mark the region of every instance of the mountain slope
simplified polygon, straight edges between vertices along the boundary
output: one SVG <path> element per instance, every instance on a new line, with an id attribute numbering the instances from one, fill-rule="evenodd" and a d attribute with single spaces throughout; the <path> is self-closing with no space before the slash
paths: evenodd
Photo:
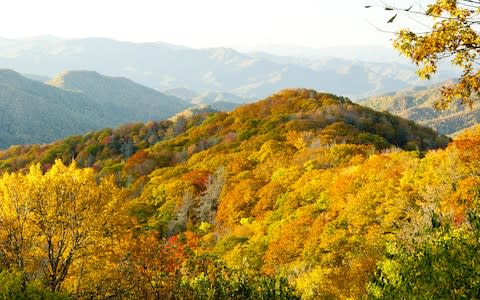
<path id="1" fill-rule="evenodd" d="M 165 95 L 127 80 L 101 76 L 97 73 L 87 72 L 78 72 L 66 73 L 62 76 L 57 77 L 55 82 L 60 88 L 37 81 L 28 79 L 13 71 L 4 69 L 0 71 L 0 104 L 3 108 L 0 112 L 0 149 L 15 144 L 46 143 L 69 135 L 82 133 L 92 130 L 119 125 L 125 122 L 156 120 L 166 118 L 188 107 L 188 104 L 177 98 Z"/>
<path id="2" fill-rule="evenodd" d="M 164 119 L 188 107 L 189 104 L 175 97 L 168 96 L 152 89 L 145 87 L 125 78 L 120 78 L 105 76 L 93 71 L 68 71 L 58 75 L 46 83 L 59 88 L 80 92 L 84 94 L 104 107 L 108 110 L 115 123 L 124 123 L 128 122 Z"/>
<path id="3" fill-rule="evenodd" d="M 33 80 L 30 80 L 11 70 L 0 70 L 0 104 L 2 108 L 0 112 L 0 147 L 5 147 L 13 144 L 36 143 L 49 142 L 56 138 L 100 128 L 109 124 L 97 107 L 96 103 L 81 93 L 64 91 Z"/>
<path id="4" fill-rule="evenodd" d="M 476 103 L 472 108 L 459 104 L 454 105 L 446 110 L 440 111 L 435 109 L 434 105 L 441 98 L 440 86 L 434 86 L 426 88 L 412 88 L 392 93 L 365 99 L 359 102 L 362 104 L 377 110 L 384 110 L 402 117 L 413 120 L 423 125 L 431 127 L 444 134 L 453 135 L 480 122 L 480 106 Z"/>

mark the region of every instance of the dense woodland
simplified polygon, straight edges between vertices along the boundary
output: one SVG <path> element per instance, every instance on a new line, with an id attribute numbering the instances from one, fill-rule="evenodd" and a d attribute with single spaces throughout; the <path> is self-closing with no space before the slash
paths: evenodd
<path id="1" fill-rule="evenodd" d="M 15 146 L 0 152 L 0 244 L 0 296 L 4 298 L 51 299 L 85 298 L 152 299 L 264 299 L 406 298 L 414 294 L 423 299 L 456 298 L 475 298 L 479 296 L 480 264 L 477 254 L 479 250 L 480 216 L 477 202 L 480 198 L 480 127 L 475 127 L 452 140 L 414 122 L 354 104 L 346 98 L 301 89 L 281 91 L 260 102 L 242 106 L 230 113 L 204 113 L 165 121 L 133 124 L 72 137 L 47 145 Z"/>

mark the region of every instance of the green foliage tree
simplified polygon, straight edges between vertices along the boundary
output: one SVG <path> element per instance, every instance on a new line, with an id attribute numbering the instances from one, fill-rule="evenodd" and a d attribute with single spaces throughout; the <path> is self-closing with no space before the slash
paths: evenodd
<path id="1" fill-rule="evenodd" d="M 409 298 L 413 295 L 422 299 L 474 299 L 480 296 L 480 259 L 477 254 L 480 249 L 479 237 L 480 235 L 479 218 L 478 210 L 469 212 L 470 224 L 458 227 L 450 223 L 442 224 L 437 215 L 432 216 L 431 225 L 422 232 L 412 241 L 394 243 L 388 247 L 387 258 L 379 262 L 375 276 L 368 286 L 369 295 L 373 298 L 382 299 L 400 299 Z"/>
<path id="2" fill-rule="evenodd" d="M 65 295 L 61 294 L 57 292 L 52 292 L 45 288 L 40 281 L 25 282 L 25 274 L 17 271 L 11 270 L 3 270 L 0 274 L 0 299 L 32 300 L 40 299 L 51 300 L 65 300 L 70 298 Z"/>
<path id="3" fill-rule="evenodd" d="M 257 274 L 253 274 L 237 269 L 228 268 L 219 260 L 213 261 L 208 257 L 198 257 L 187 264 L 190 268 L 189 273 L 194 275 L 187 280 L 183 280 L 182 289 L 185 294 L 193 299 L 203 299 L 207 300 L 214 299 L 226 299 L 285 300 L 291 300 L 300 299 L 286 278 L 280 276 L 272 277 Z M 201 265 L 199 267 L 194 265 Z"/>

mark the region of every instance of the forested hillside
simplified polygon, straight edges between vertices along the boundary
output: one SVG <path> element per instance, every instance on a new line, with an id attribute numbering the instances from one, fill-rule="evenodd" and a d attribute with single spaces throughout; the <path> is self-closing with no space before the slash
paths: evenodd
<path id="1" fill-rule="evenodd" d="M 435 104 L 441 99 L 441 85 L 424 88 L 412 88 L 366 99 L 358 102 L 362 104 L 377 110 L 385 110 L 391 113 L 417 122 L 420 124 L 433 128 L 443 134 L 453 135 L 480 122 L 480 112 L 479 105 L 476 103 L 471 107 L 457 103 L 444 110 L 439 110 L 435 108 Z"/>
<path id="2" fill-rule="evenodd" d="M 69 72 L 57 77 L 48 85 L 34 80 L 28 79 L 11 70 L 0 70 L 0 104 L 2 108 L 0 112 L 0 149 L 15 144 L 47 143 L 66 136 L 118 125 L 127 122 L 157 120 L 169 117 L 187 108 L 190 104 L 172 96 L 168 96 L 125 79 L 106 77 L 94 72 Z"/>
<path id="3" fill-rule="evenodd" d="M 6 172 L 0 180 L 1 222 L 9 225 L 0 230 L 2 245 L 15 245 L 19 232 L 8 228 L 22 228 L 26 240 L 18 247 L 1 248 L 3 271 L 0 280 L 10 290 L 0 289 L 0 295 L 40 293 L 49 297 L 100 298 L 114 297 L 138 299 L 283 299 L 363 298 L 409 298 L 412 294 L 427 298 L 475 298 L 480 271 L 478 238 L 480 214 L 477 209 L 479 178 L 480 128 L 473 129 L 453 141 L 413 122 L 363 107 L 344 98 L 308 90 L 284 90 L 260 102 L 240 107 L 230 113 L 205 113 L 166 121 L 132 124 L 73 137 L 44 146 L 16 146 L 0 153 L 0 168 Z M 62 206 L 50 205 L 52 212 L 42 210 L 42 194 L 53 195 L 48 201 L 66 201 Z M 76 207 L 90 207 L 80 221 L 62 217 L 74 214 Z M 43 260 L 56 258 L 63 269 L 41 268 Z M 70 241 L 70 228 L 88 238 Z M 27 215 L 14 206 L 33 208 Z"/>

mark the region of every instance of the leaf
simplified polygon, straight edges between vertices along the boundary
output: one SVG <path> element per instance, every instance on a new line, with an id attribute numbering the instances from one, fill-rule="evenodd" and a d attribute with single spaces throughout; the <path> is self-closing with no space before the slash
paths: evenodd
<path id="1" fill-rule="evenodd" d="M 395 19 L 397 16 L 397 14 L 394 15 L 394 16 L 389 19 L 387 23 L 392 23 Z"/>
<path id="2" fill-rule="evenodd" d="M 411 10 L 413 8 L 413 4 L 408 8 L 404 10 L 407 11 L 407 12 Z"/>
<path id="3" fill-rule="evenodd" d="M 385 10 L 390 11 L 394 10 L 394 9 L 389 7 L 385 7 Z"/>
<path id="4" fill-rule="evenodd" d="M 372 6 L 371 5 L 367 5 L 367 6 L 364 7 L 366 8 L 371 8 Z"/>

